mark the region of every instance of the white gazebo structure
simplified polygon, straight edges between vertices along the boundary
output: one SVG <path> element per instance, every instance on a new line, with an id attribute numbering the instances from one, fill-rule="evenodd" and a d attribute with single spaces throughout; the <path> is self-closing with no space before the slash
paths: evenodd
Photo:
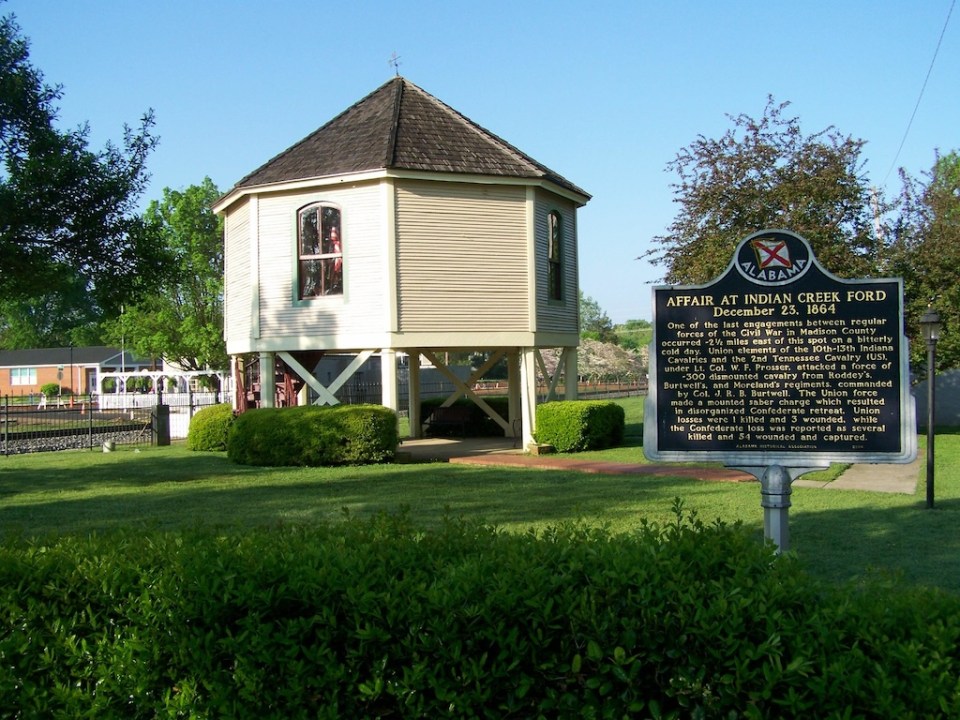
<path id="1" fill-rule="evenodd" d="M 98 371 L 96 377 L 96 387 L 101 388 L 98 398 L 100 410 L 155 407 L 162 397 L 176 408 L 189 408 L 192 412 L 192 404 L 209 405 L 220 401 L 227 402 L 233 398 L 232 388 L 233 378 L 220 372 L 209 370 L 191 371 L 168 365 L 164 370 L 137 369 L 106 371 Z M 219 390 L 204 390 L 196 391 L 192 388 L 199 379 L 216 378 Z M 148 380 L 149 392 L 128 392 L 127 387 L 130 380 Z M 109 392 L 103 390 L 107 380 L 113 380 L 113 390 Z"/>
<path id="2" fill-rule="evenodd" d="M 578 270 L 577 211 L 591 196 L 399 75 L 240 181 L 214 207 L 225 219 L 225 335 L 228 353 L 234 358 L 238 408 L 293 403 L 303 383 L 314 389 L 319 403 L 337 403 L 336 391 L 374 353 L 381 357 L 382 404 L 398 410 L 397 353 L 409 355 L 410 434 L 420 435 L 419 368 L 423 357 L 447 376 L 456 388 L 445 404 L 467 395 L 512 437 L 522 428 L 524 446 L 533 441 L 538 372 L 553 393 L 562 371 L 566 378 L 565 398 L 576 397 L 578 329 Z M 471 388 L 502 357 L 508 366 L 509 417 L 501 417 Z M 447 352 L 487 352 L 490 359 L 466 381 L 451 373 L 443 361 Z M 312 373 L 323 354 L 347 354 L 354 358 L 337 378 L 323 384 Z M 539 351 L 561 347 L 563 357 L 553 378 L 547 373 Z M 251 357 L 260 362 L 252 381 L 242 370 Z"/>

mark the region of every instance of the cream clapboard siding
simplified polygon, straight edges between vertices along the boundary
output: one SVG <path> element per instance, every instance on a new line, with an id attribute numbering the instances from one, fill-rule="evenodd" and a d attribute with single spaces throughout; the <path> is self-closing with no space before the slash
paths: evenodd
<path id="1" fill-rule="evenodd" d="M 383 238 L 384 208 L 377 182 L 345 187 L 260 197 L 260 319 L 261 339 L 336 337 L 341 346 L 350 347 L 350 335 L 387 331 L 385 268 Z M 299 208 L 315 202 L 329 202 L 341 208 L 341 233 L 344 255 L 344 295 L 304 301 L 296 300 L 296 219 Z"/>
<path id="2" fill-rule="evenodd" d="M 538 190 L 535 201 L 535 231 L 536 235 L 535 254 L 536 259 L 537 331 L 578 332 L 578 273 L 576 209 L 573 203 L 551 193 Z M 547 216 L 552 211 L 560 212 L 562 220 L 563 242 L 561 252 L 563 276 L 562 302 L 549 301 L 548 297 Z"/>
<path id="3" fill-rule="evenodd" d="M 530 329 L 527 298 L 528 275 L 525 190 L 520 187 L 398 181 L 396 189 L 397 280 L 399 331 L 406 332 L 526 331 Z"/>
<path id="4" fill-rule="evenodd" d="M 227 213 L 225 220 L 225 236 L 224 259 L 225 269 L 224 298 L 225 338 L 229 352 L 236 348 L 239 353 L 245 351 L 249 344 L 252 330 L 251 319 L 254 286 L 251 268 L 249 209 L 249 201 L 244 201 Z"/>

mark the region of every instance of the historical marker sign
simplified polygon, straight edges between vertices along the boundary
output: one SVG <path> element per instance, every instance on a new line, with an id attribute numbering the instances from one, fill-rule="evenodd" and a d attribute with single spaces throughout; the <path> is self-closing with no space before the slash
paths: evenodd
<path id="1" fill-rule="evenodd" d="M 832 462 L 910 462 L 916 455 L 915 409 L 908 385 L 908 353 L 903 328 L 901 279 L 843 280 L 821 268 L 805 239 L 784 230 L 758 232 L 742 241 L 723 276 L 703 286 L 654 287 L 654 332 L 650 356 L 651 388 L 646 410 L 644 452 L 651 460 L 717 460 L 744 467 L 823 465 Z"/>

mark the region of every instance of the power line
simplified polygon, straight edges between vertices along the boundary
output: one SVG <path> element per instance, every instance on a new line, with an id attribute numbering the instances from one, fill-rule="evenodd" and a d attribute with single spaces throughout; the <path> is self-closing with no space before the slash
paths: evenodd
<path id="1" fill-rule="evenodd" d="M 956 2 L 956 0 L 952 0 L 928 70 L 920 91 L 918 98 L 895 156 L 890 168 L 885 176 L 882 184 L 885 185 L 896 164 L 907 138 L 923 97 L 926 86 L 931 74 Z"/>

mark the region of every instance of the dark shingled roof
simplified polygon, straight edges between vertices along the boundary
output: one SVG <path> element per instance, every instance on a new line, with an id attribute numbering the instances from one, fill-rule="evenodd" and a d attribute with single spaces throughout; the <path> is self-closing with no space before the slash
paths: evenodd
<path id="1" fill-rule="evenodd" d="M 306 137 L 239 181 L 234 189 L 375 170 L 394 169 L 536 179 L 546 180 L 588 198 L 588 194 L 564 178 L 462 115 L 404 78 L 397 76 Z"/>
<path id="2" fill-rule="evenodd" d="M 0 367 L 23 367 L 61 365 L 99 365 L 109 362 L 113 364 L 121 364 L 121 355 L 124 351 L 119 348 L 107 346 L 70 347 L 6 350 L 0 350 Z M 144 359 L 136 359 L 128 349 L 125 353 L 124 362 L 129 365 L 142 364 Z"/>

